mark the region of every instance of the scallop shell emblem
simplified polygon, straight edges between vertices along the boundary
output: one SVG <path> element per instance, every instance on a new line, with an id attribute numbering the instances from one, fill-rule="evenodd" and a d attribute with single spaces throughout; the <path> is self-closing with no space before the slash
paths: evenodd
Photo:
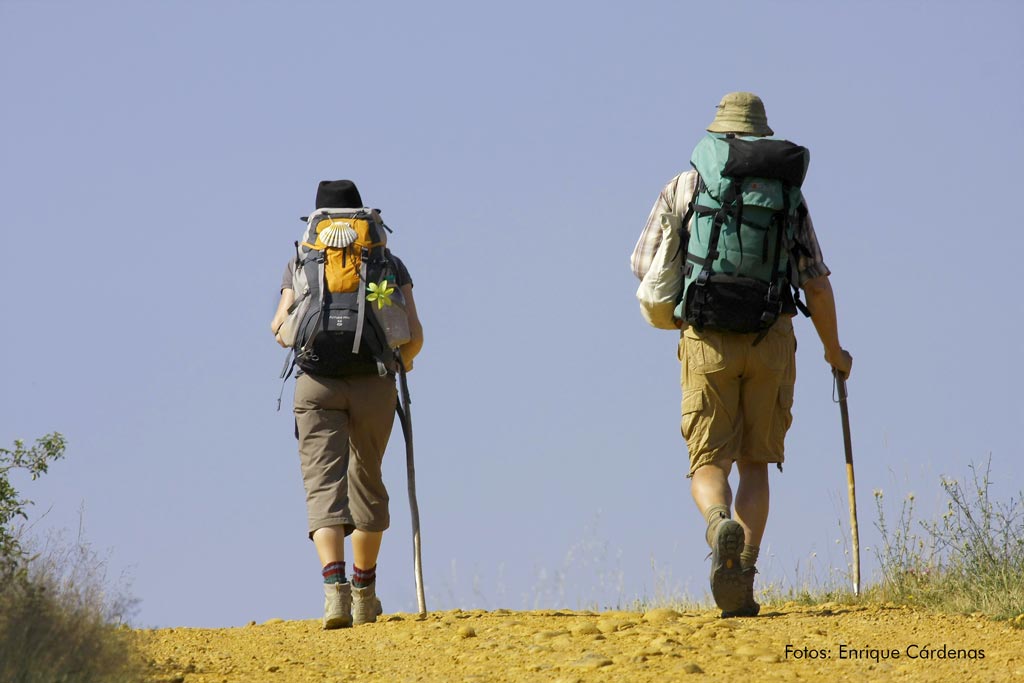
<path id="1" fill-rule="evenodd" d="M 344 248 L 355 242 L 358 237 L 358 233 L 352 228 L 351 223 L 343 221 L 333 221 L 328 227 L 320 231 L 318 238 L 326 247 Z"/>

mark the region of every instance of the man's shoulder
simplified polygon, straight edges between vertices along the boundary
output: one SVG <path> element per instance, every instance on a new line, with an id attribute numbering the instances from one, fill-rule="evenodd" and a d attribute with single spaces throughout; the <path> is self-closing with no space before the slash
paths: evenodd
<path id="1" fill-rule="evenodd" d="M 697 175 L 697 171 L 692 168 L 681 171 L 672 178 L 667 185 L 667 187 L 676 187 L 683 183 L 693 182 Z"/>
<path id="2" fill-rule="evenodd" d="M 679 173 L 672 178 L 667 184 L 665 188 L 666 193 L 680 193 L 692 190 L 696 183 L 698 175 L 696 169 L 690 168 Z"/>
<path id="3" fill-rule="evenodd" d="M 692 168 L 679 173 L 670 180 L 666 185 L 662 193 L 662 197 L 666 205 L 674 211 L 680 212 L 686 203 L 690 201 L 697 183 L 698 172 Z"/>

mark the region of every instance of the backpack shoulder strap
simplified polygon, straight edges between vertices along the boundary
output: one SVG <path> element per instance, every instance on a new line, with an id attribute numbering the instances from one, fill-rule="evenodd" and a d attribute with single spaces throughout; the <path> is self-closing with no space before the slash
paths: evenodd
<path id="1" fill-rule="evenodd" d="M 675 215 L 681 215 L 679 244 L 672 260 L 676 259 L 680 253 L 686 254 L 689 240 L 689 223 L 694 213 L 696 200 L 701 184 L 699 173 L 694 170 L 694 177 L 693 186 L 690 190 L 690 197 L 681 213 L 682 199 L 688 188 L 684 188 L 684 176 L 687 180 L 690 176 L 685 172 L 680 174 L 677 178 L 672 210 Z"/>

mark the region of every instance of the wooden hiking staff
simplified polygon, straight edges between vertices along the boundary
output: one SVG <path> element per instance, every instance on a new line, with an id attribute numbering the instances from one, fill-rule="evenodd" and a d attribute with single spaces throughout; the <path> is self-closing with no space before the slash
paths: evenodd
<path id="1" fill-rule="evenodd" d="M 409 391 L 406 370 L 400 356 L 398 356 L 399 374 L 402 397 L 401 403 L 395 406 L 400 420 L 406 445 L 406 455 L 408 490 L 413 536 L 414 564 L 415 581 L 419 614 L 424 617 L 427 611 L 426 607 L 422 572 L 420 526 L 418 505 L 416 496 L 413 439 Z"/>
<path id="2" fill-rule="evenodd" d="M 860 596 L 860 555 L 855 486 L 851 433 L 847 401 L 848 395 L 844 376 L 837 370 L 833 368 L 833 375 L 837 386 L 843 432 L 846 466 L 853 554 L 853 587 L 855 596 Z"/>

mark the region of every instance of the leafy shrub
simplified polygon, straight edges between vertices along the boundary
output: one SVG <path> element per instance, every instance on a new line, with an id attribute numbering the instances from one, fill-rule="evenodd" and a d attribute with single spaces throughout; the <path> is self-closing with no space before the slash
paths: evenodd
<path id="1" fill-rule="evenodd" d="M 26 543 L 12 524 L 19 518 L 27 518 L 25 508 L 31 502 L 21 498 L 8 479 L 11 469 L 26 469 L 34 479 L 46 472 L 48 463 L 63 456 L 65 441 L 61 435 L 54 433 L 37 441 L 35 446 L 26 449 L 21 441 L 16 441 L 14 450 L 0 449 L 0 681 L 7 683 L 109 683 L 138 680 L 137 656 L 133 649 L 129 631 L 119 627 L 134 603 L 121 595 L 110 595 L 106 589 L 105 563 L 80 536 L 75 543 L 54 542 L 34 553 L 31 541 Z"/>
<path id="2" fill-rule="evenodd" d="M 61 434 L 54 432 L 37 440 L 35 445 L 26 449 L 22 440 L 15 440 L 13 450 L 0 448 L 0 579 L 8 579 L 22 564 L 23 554 L 12 524 L 19 518 L 27 519 L 25 508 L 32 503 L 28 500 L 20 498 L 18 493 L 10 483 L 9 472 L 16 469 L 27 470 L 33 481 L 48 471 L 49 462 L 62 458 L 66 447 L 66 441 Z"/>

